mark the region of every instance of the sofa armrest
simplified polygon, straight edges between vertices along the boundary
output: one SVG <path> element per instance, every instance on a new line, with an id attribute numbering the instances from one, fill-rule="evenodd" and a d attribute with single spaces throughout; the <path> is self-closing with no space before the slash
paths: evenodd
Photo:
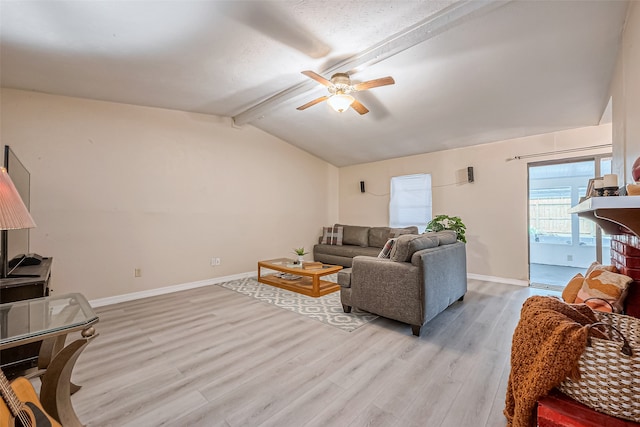
<path id="1" fill-rule="evenodd" d="M 424 284 L 423 302 L 427 315 L 424 322 L 429 320 L 460 298 L 464 296 L 467 290 L 466 251 L 466 245 L 460 241 L 452 244 L 445 245 L 416 252 L 412 258 L 412 262 L 420 266 L 421 280 Z"/>
<path id="2" fill-rule="evenodd" d="M 420 280 L 419 268 L 407 262 L 397 262 L 382 258 L 362 256 L 358 256 L 353 258 L 353 264 L 351 276 L 351 300 L 354 306 L 367 311 L 387 317 L 392 318 L 412 324 L 422 324 L 423 310 L 422 304 L 423 298 L 422 286 Z"/>

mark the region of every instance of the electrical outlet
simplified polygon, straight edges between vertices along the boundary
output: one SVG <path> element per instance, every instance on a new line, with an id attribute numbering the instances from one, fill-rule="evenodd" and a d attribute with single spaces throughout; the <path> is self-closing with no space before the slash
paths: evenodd
<path id="1" fill-rule="evenodd" d="M 573 261 L 573 255 L 567 255 L 567 261 Z"/>
<path id="2" fill-rule="evenodd" d="M 135 268 L 134 271 L 134 277 L 141 277 L 141 269 L 139 268 Z"/>
<path id="3" fill-rule="evenodd" d="M 217 266 L 221 264 L 221 259 L 217 257 L 212 257 L 211 260 L 211 266 Z"/>

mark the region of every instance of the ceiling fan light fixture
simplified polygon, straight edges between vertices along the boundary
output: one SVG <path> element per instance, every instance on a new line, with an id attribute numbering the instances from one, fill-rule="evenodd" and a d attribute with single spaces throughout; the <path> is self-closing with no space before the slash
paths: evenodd
<path id="1" fill-rule="evenodd" d="M 354 102 L 355 98 L 350 95 L 346 94 L 335 94 L 330 97 L 327 101 L 334 110 L 338 112 L 342 112 L 348 109 L 353 102 Z"/>

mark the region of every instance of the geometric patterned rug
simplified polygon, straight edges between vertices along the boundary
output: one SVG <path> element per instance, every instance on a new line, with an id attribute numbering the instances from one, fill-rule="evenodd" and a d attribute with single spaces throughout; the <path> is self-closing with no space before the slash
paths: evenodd
<path id="1" fill-rule="evenodd" d="M 268 285 L 259 283 L 256 278 L 244 278 L 227 282 L 219 283 L 218 285 L 252 297 L 279 307 L 319 321 L 345 331 L 350 332 L 377 318 L 379 316 L 353 308 L 351 313 L 344 313 L 340 300 L 340 295 L 339 291 L 321 297 L 315 298 Z M 326 280 L 331 280 L 331 276 L 327 276 Z"/>

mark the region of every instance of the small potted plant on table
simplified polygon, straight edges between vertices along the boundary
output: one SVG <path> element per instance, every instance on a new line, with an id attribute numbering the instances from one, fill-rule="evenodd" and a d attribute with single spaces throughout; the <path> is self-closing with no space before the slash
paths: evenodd
<path id="1" fill-rule="evenodd" d="M 305 251 L 304 247 L 299 247 L 301 248 L 296 248 L 295 247 L 294 252 L 298 257 L 296 263 L 301 265 L 304 260 L 304 254 L 305 256 L 308 252 Z"/>

